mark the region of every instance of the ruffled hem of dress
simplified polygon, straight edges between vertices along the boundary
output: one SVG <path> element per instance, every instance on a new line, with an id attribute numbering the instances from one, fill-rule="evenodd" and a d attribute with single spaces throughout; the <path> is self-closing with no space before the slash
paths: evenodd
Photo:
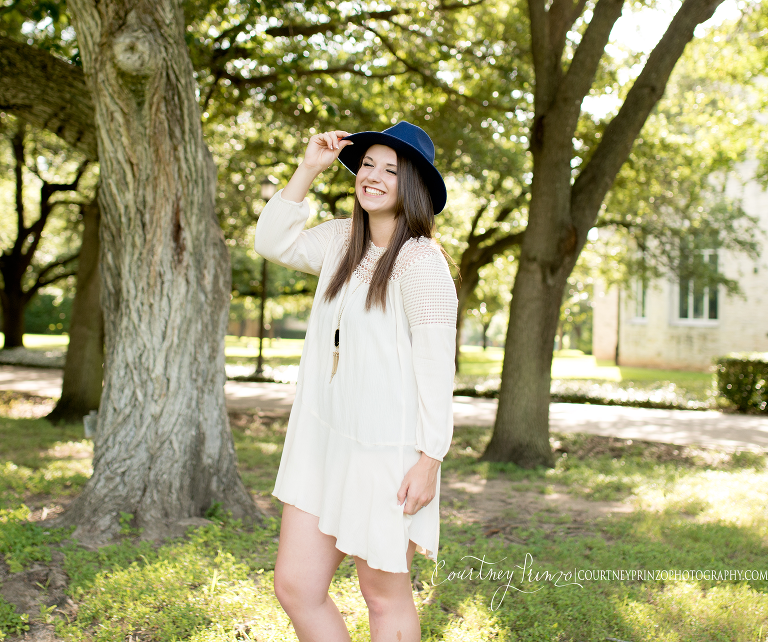
<path id="1" fill-rule="evenodd" d="M 351 550 L 344 550 L 338 546 L 338 535 L 333 532 L 329 532 L 319 529 L 323 533 L 337 539 L 337 543 L 336 548 L 347 555 L 355 556 L 365 560 L 368 565 L 372 568 L 389 572 L 410 572 L 409 570 L 401 571 L 394 571 L 390 569 L 379 568 L 366 559 L 364 553 Z M 415 540 L 411 540 L 416 544 L 416 552 L 426 556 L 429 559 L 436 562 L 437 558 L 436 553 L 427 549 Z M 315 513 L 319 511 L 313 511 L 306 507 L 301 506 L 294 502 L 284 500 L 279 497 L 273 492 L 272 494 L 285 504 L 289 504 L 294 506 L 307 513 L 319 518 L 320 516 Z"/>
<path id="2" fill-rule="evenodd" d="M 282 501 L 319 518 L 318 527 L 321 532 L 336 538 L 336 548 L 344 553 L 365 559 L 370 567 L 388 572 L 409 572 L 406 553 L 411 537 L 410 527 L 414 516 L 403 514 L 404 506 L 398 506 L 396 495 L 402 481 L 403 471 L 402 447 L 367 446 L 330 430 L 328 437 L 321 492 L 309 493 L 302 491 L 306 478 L 300 487 L 292 488 L 287 479 L 299 477 L 290 475 L 277 484 L 272 494 Z M 429 549 L 430 544 L 416 534 L 416 551 L 437 562 L 436 552 Z"/>

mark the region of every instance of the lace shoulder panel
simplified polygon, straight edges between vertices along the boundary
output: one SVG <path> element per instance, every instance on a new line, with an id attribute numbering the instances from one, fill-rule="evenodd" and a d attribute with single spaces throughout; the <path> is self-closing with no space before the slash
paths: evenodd
<path id="1" fill-rule="evenodd" d="M 438 246 L 429 239 L 425 239 L 429 243 L 422 242 L 414 243 L 403 258 L 403 265 L 399 278 L 405 312 L 411 327 L 428 324 L 438 324 L 456 327 L 458 302 L 455 285 L 447 262 Z"/>
<path id="2" fill-rule="evenodd" d="M 400 280 L 410 267 L 410 266 L 419 261 L 436 255 L 443 259 L 442 254 L 437 246 L 432 239 L 425 237 L 414 237 L 405 242 L 402 247 L 395 262 L 390 278 L 393 280 Z"/>

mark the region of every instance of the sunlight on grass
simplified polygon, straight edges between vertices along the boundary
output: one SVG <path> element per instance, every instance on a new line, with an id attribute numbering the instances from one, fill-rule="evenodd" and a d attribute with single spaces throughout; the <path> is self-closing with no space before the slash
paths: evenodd
<path id="1" fill-rule="evenodd" d="M 271 582 L 261 583 L 261 569 L 252 577 L 250 568 L 231 554 L 208 546 L 217 539 L 214 527 L 198 530 L 190 540 L 161 547 L 152 558 L 145 555 L 126 568 L 117 569 L 111 573 L 99 573 L 90 586 L 77 587 L 72 593 L 73 598 L 82 603 L 76 622 L 69 625 L 60 623 L 57 633 L 68 640 L 93 640 L 97 642 L 110 642 L 130 636 L 151 639 L 231 640 L 237 626 L 262 629 L 260 639 L 282 639 L 292 629 L 289 620 L 276 601 L 270 605 Z M 222 635 L 210 635 L 219 631 Z M 262 637 L 272 633 L 273 637 Z"/>
<path id="2" fill-rule="evenodd" d="M 704 590 L 696 583 L 679 581 L 671 583 L 661 589 L 650 588 L 643 593 L 644 600 L 629 599 L 618 605 L 619 611 L 633 632 L 631 638 L 635 642 L 647 641 L 652 642 L 764 642 L 768 629 L 768 595 L 757 591 L 745 584 L 725 584 Z"/>
<path id="3" fill-rule="evenodd" d="M 264 339 L 263 357 L 268 358 L 295 359 L 297 365 L 303 349 L 304 339 Z M 226 357 L 257 359 L 259 351 L 259 339 L 255 337 L 239 337 L 228 335 L 225 339 L 225 353 Z"/>
<path id="4" fill-rule="evenodd" d="M 456 616 L 445 626 L 439 639 L 449 642 L 486 642 L 490 640 L 498 640 L 503 628 L 498 625 L 496 616 L 488 609 L 483 596 L 475 594 L 467 598 L 459 605 Z"/>
<path id="5" fill-rule="evenodd" d="M 23 341 L 24 347 L 31 350 L 43 350 L 61 349 L 66 348 L 69 342 L 69 338 L 68 334 L 57 335 L 53 334 L 49 335 L 45 334 L 23 334 Z M 0 332 L 0 348 L 4 346 L 4 334 Z"/>
<path id="6" fill-rule="evenodd" d="M 680 513 L 694 517 L 698 523 L 719 522 L 753 530 L 759 536 L 768 537 L 768 505 L 765 500 L 768 487 L 768 472 L 764 468 L 760 471 L 752 469 L 728 471 L 722 470 L 709 470 L 691 471 L 665 483 L 653 482 L 640 483 L 634 488 L 637 506 L 643 510 L 659 513 L 663 512 Z"/>

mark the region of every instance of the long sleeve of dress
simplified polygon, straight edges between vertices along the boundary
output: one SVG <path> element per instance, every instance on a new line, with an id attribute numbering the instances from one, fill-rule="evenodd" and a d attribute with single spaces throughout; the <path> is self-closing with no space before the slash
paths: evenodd
<path id="1" fill-rule="evenodd" d="M 413 361 L 418 391 L 418 414 L 416 430 L 416 450 L 442 462 L 450 447 L 453 431 L 453 411 L 452 404 L 455 369 L 455 343 L 458 299 L 448 265 L 438 248 L 408 267 L 400 281 L 405 312 L 409 322 L 411 331 Z"/>
<path id="2" fill-rule="evenodd" d="M 348 219 L 333 219 L 308 229 L 304 229 L 310 214 L 310 207 L 307 199 L 300 203 L 283 199 L 281 189 L 270 199 L 258 219 L 255 234 L 254 249 L 263 257 L 279 265 L 315 275 L 320 274 L 328 244 L 335 234 L 342 233 L 348 223 Z"/>

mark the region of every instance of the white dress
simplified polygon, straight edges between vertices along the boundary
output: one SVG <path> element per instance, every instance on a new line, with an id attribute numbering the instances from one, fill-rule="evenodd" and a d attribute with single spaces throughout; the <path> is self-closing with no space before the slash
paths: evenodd
<path id="1" fill-rule="evenodd" d="M 279 499 L 319 518 L 319 531 L 335 537 L 337 550 L 365 559 L 370 567 L 390 572 L 408 572 L 406 554 L 410 538 L 417 544 L 417 551 L 436 561 L 439 538 L 440 471 L 435 498 L 413 516 L 404 513 L 404 505 L 398 506 L 397 493 L 408 470 L 419 460 L 421 451 L 442 462 L 450 446 L 453 430 L 452 400 L 458 299 L 448 264 L 434 240 L 424 237 L 409 239 L 400 250 L 388 284 L 385 313 L 378 304 L 366 313 L 364 305 L 376 260 L 387 250 L 371 244 L 350 281 L 329 304 L 322 298 L 350 241 L 352 219 L 333 219 L 304 230 L 311 210 L 307 200 L 297 203 L 282 199 L 282 189 L 268 203 L 258 219 L 255 235 L 255 250 L 273 263 L 319 276 L 299 369 L 297 387 L 273 494 Z M 345 289 L 347 293 L 340 328 L 339 360 L 336 374 L 331 378 L 336 322 Z"/>

